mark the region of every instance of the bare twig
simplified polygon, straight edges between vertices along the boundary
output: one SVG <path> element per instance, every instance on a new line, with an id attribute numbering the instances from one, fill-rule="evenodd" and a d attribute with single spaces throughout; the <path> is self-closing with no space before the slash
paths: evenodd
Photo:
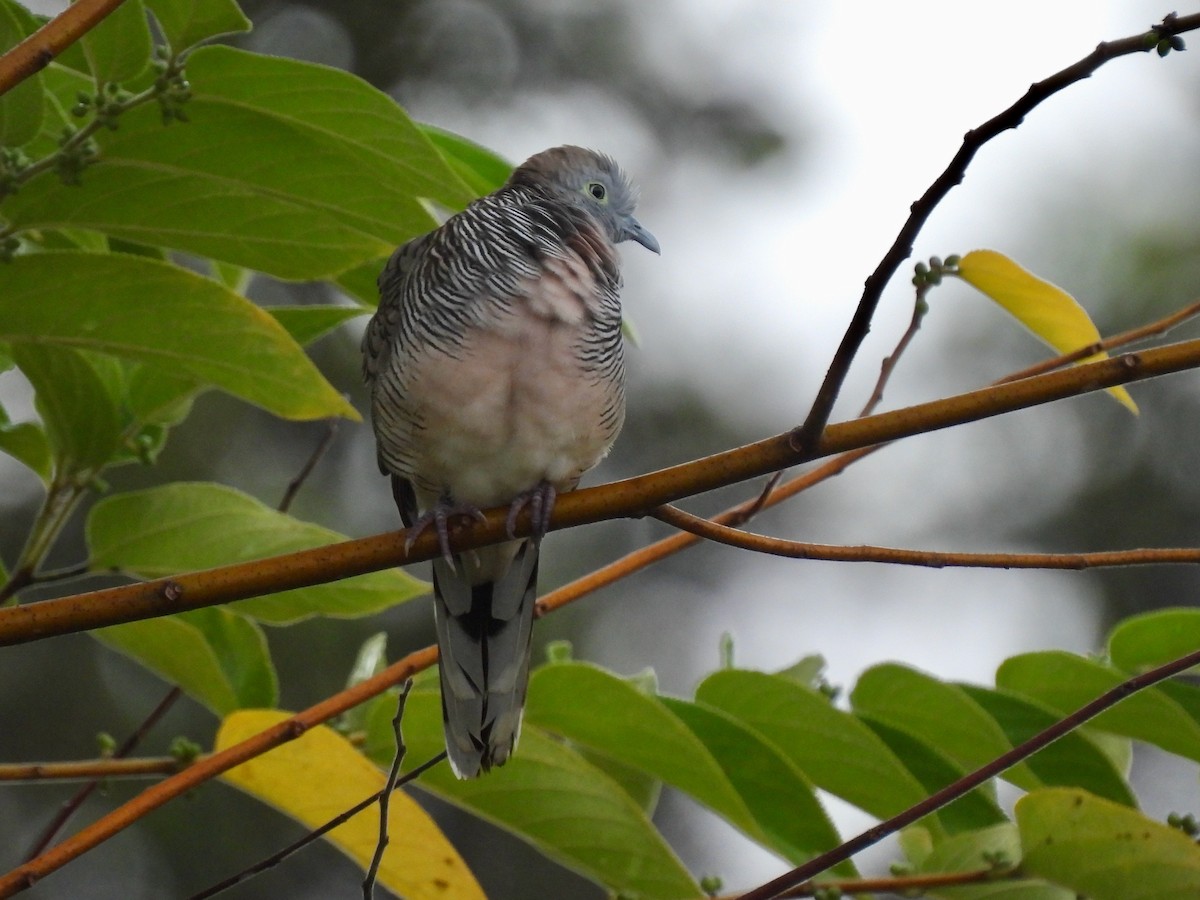
<path id="1" fill-rule="evenodd" d="M 38 72 L 121 5 L 124 0 L 78 0 L 60 14 L 0 57 L 0 96 L 27 78 Z"/>
<path id="2" fill-rule="evenodd" d="M 1142 689 L 1155 685 L 1183 672 L 1200 663 L 1200 649 L 1151 670 L 1128 679 L 1012 749 L 904 811 L 768 883 L 742 895 L 739 900 L 771 900 L 784 895 L 785 891 L 803 883 L 912 823 L 952 802 L 1084 724 Z"/>
<path id="3" fill-rule="evenodd" d="M 1092 74 L 1104 64 L 1119 57 L 1151 50 L 1156 42 L 1147 37 L 1161 39 L 1200 28 L 1200 13 L 1182 17 L 1171 14 L 1149 32 L 1099 44 L 1091 54 L 1044 80 L 1031 85 L 1024 95 L 1007 109 L 966 134 L 959 149 L 947 167 L 911 207 L 910 215 L 874 272 L 867 278 L 861 299 L 804 423 L 793 435 L 794 447 L 801 452 L 812 450 L 829 420 L 835 402 L 855 356 L 867 334 L 884 289 L 900 266 L 912 253 L 915 239 L 934 210 L 951 190 L 962 181 L 975 154 L 987 143 L 1006 130 L 1017 128 L 1028 114 L 1049 97 Z"/>
<path id="4" fill-rule="evenodd" d="M 376 848 L 362 884 L 362 888 L 364 900 L 372 900 L 379 867 L 389 841 L 388 833 L 390 798 L 397 785 L 401 766 L 406 750 L 401 731 L 401 725 L 406 700 L 413 684 L 410 679 L 404 683 L 397 697 L 397 708 L 392 723 L 396 746 L 392 762 L 384 788 L 378 796 L 379 810 L 379 833 Z"/>
<path id="5" fill-rule="evenodd" d="M 823 880 L 819 882 L 809 881 L 781 893 L 778 898 L 803 898 L 816 896 L 821 891 L 840 891 L 843 896 L 853 896 L 880 893 L 894 894 L 902 896 L 922 896 L 929 891 L 964 885 L 1001 881 L 1005 878 L 1017 877 L 1017 870 L 976 869 L 962 872 L 935 873 L 873 878 Z M 726 895 L 713 900 L 737 900 L 742 895 Z"/>
<path id="6" fill-rule="evenodd" d="M 305 464 L 289 484 L 277 508 L 281 512 L 287 512 L 296 495 L 307 479 L 328 450 L 337 434 L 339 426 L 339 419 L 327 419 L 325 432 Z"/>
<path id="7" fill-rule="evenodd" d="M 217 884 L 191 896 L 188 900 L 205 900 L 256 875 L 273 867 L 380 800 L 382 791 L 365 799 L 358 804 L 269 857 Z M 412 782 L 447 757 L 444 750 L 396 780 L 393 790 Z"/>
<path id="8" fill-rule="evenodd" d="M 73 796 L 63 803 L 55 817 L 47 826 L 26 857 L 27 861 L 40 855 L 69 820 L 99 785 L 101 780 L 96 778 L 81 787 Z M 131 754 L 141 741 L 182 695 L 179 686 L 174 686 L 113 754 L 113 759 L 121 759 Z"/>
<path id="9" fill-rule="evenodd" d="M 1078 349 L 1070 353 L 1048 359 L 1008 375 L 996 382 L 998 384 L 1014 381 L 1051 371 L 1092 356 L 1098 353 L 1111 350 L 1117 347 L 1124 347 L 1148 338 L 1165 334 L 1178 325 L 1200 313 L 1200 300 L 1151 323 L 1126 331 Z"/>
<path id="10" fill-rule="evenodd" d="M 864 545 L 847 546 L 800 542 L 753 534 L 697 516 L 671 505 L 665 505 L 650 513 L 657 519 L 705 539 L 747 550 L 789 558 L 849 562 L 868 562 L 940 568 L 959 567 L 973 568 L 1078 570 L 1092 568 L 1144 565 L 1200 564 L 1200 548 L 1165 548 L 1073 553 L 982 553 L 915 550 Z"/>
<path id="11" fill-rule="evenodd" d="M 184 764 L 179 758 L 172 756 L 115 759 L 111 758 L 45 763 L 0 763 L 0 782 L 16 782 L 89 781 L 169 775 L 179 771 Z"/>

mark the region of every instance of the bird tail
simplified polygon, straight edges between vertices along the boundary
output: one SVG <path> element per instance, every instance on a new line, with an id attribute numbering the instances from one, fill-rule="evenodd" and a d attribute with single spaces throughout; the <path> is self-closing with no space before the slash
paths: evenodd
<path id="1" fill-rule="evenodd" d="M 433 581 L 440 660 L 440 679 L 447 750 L 450 763 L 458 778 L 472 778 L 506 762 L 518 739 L 529 674 L 533 612 L 535 603 L 539 548 L 530 540 L 522 543 L 508 568 L 493 581 L 471 585 L 462 556 L 456 556 L 453 565 L 441 557 L 433 560 Z"/>

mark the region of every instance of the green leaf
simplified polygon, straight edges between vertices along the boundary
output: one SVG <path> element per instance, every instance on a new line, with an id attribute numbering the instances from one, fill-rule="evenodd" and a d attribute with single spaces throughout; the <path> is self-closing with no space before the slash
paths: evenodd
<path id="1" fill-rule="evenodd" d="M 751 837 L 761 841 L 765 837 L 723 771 L 693 732 L 656 698 L 643 693 L 629 683 L 588 663 L 560 663 L 541 667 L 532 675 L 527 703 L 526 720 L 646 772 L 681 789 L 718 813 Z"/>
<path id="2" fill-rule="evenodd" d="M 378 305 L 379 297 L 377 280 L 387 260 L 391 256 L 390 252 L 385 256 L 373 259 L 340 273 L 335 280 L 336 284 L 352 298 L 373 309 Z"/>
<path id="3" fill-rule="evenodd" d="M 6 202 L 6 215 L 17 228 L 86 227 L 138 242 L 188 251 L 289 279 L 321 279 L 390 253 L 394 246 L 428 230 L 436 224 L 424 205 L 426 199 L 454 208 L 474 196 L 394 101 L 348 73 L 282 58 L 261 56 L 225 47 L 202 47 L 190 56 L 187 72 L 195 95 L 186 107 L 190 123 L 164 128 L 157 110 L 145 105 L 122 116 L 119 130 L 96 135 L 103 161 L 87 170 L 82 187 L 66 187 L 51 175 L 37 176 Z"/>
<path id="4" fill-rule="evenodd" d="M 1019 864 L 1022 854 L 1018 828 L 1010 822 L 952 836 L 931 849 L 916 866 L 915 874 L 937 874 L 969 872 L 994 868 L 993 860 L 1003 859 L 1013 866 Z M 996 881 L 927 890 L 925 896 L 952 900 L 1075 900 L 1074 893 L 1040 880 L 998 875 Z"/>
<path id="5" fill-rule="evenodd" d="M 0 96 L 0 146 L 16 148 L 32 140 L 41 130 L 45 113 L 45 88 L 41 73 L 35 73 L 20 84 Z M 18 5 L 7 2 L 0 2 L 0 51 L 7 51 L 36 29 L 36 23 L 27 11 Z"/>
<path id="6" fill-rule="evenodd" d="M 109 497 L 93 506 L 85 528 L 94 571 L 117 569 L 150 579 L 248 561 L 326 545 L 345 540 L 341 534 L 285 515 L 234 489 L 211 483 L 177 483 Z M 241 613 L 272 624 L 285 624 L 315 615 L 357 617 L 374 613 L 427 592 L 427 585 L 396 569 L 357 576 L 337 582 L 240 601 L 235 608 Z"/>
<path id="7" fill-rule="evenodd" d="M 183 421 L 189 413 L 194 399 L 205 387 L 194 379 L 183 376 L 157 366 L 134 363 L 127 363 L 127 389 L 126 402 L 131 412 L 139 422 L 169 427 Z"/>
<path id="8" fill-rule="evenodd" d="M 756 841 L 797 862 L 838 843 L 838 838 L 807 781 L 789 763 L 746 728 L 718 711 L 646 694 L 627 681 L 589 664 L 563 662 L 538 668 L 531 679 L 525 720 L 619 763 L 644 772 L 691 795 Z M 757 804 L 752 810 L 740 784 Z M 773 826 L 769 831 L 760 820 L 761 814 Z"/>
<path id="9" fill-rule="evenodd" d="M 339 415 L 358 419 L 352 407 L 320 374 L 300 348 L 268 313 L 213 281 L 174 265 L 142 257 L 57 251 L 19 257 L 0 267 L 0 339 L 14 343 L 39 343 L 97 351 L 149 363 L 174 374 L 209 383 L 285 418 L 310 419 Z"/>
<path id="10" fill-rule="evenodd" d="M 460 136 L 428 124 L 421 124 L 420 129 L 465 182 L 479 195 L 492 193 L 506 183 L 512 171 L 511 163 L 484 147 Z"/>
<path id="11" fill-rule="evenodd" d="M 841 843 L 840 837 L 809 781 L 783 754 L 754 731 L 727 714 L 701 704 L 663 697 L 660 701 L 693 731 L 720 766 L 767 837 L 758 843 L 797 865 Z M 843 877 L 858 877 L 854 865 L 847 860 L 832 868 L 829 873 Z"/>
<path id="12" fill-rule="evenodd" d="M 1016 815 L 1024 850 L 1023 870 L 1066 887 L 1093 900 L 1192 900 L 1200 895 L 1200 849 L 1186 834 L 1149 819 L 1136 811 L 1075 789 L 1046 789 L 1029 794 L 1016 803 Z"/>
<path id="13" fill-rule="evenodd" d="M 975 250 L 963 256 L 958 266 L 957 275 L 998 304 L 1036 336 L 1062 355 L 1098 342 L 1101 338 L 1099 332 L 1082 306 L 1070 295 L 1058 287 L 1035 276 L 1004 255 L 992 250 Z M 1123 386 L 1108 388 L 1108 393 L 1133 413 L 1139 412 L 1136 405 Z M 1087 362 L 1107 358 L 1107 353 L 1100 352 L 1079 362 Z"/>
<path id="14" fill-rule="evenodd" d="M 927 792 L 878 736 L 859 719 L 834 707 L 826 697 L 787 678 L 743 670 L 722 670 L 707 677 L 696 690 L 696 701 L 726 712 L 755 731 L 818 786 L 881 818 L 890 817 L 924 798 Z"/>
<path id="15" fill-rule="evenodd" d="M 503 766 L 478 779 L 458 781 L 446 765 L 440 765 L 421 776 L 416 785 L 517 835 L 548 857 L 615 892 L 624 892 L 646 900 L 693 900 L 701 895 L 698 886 L 632 798 L 622 788 L 567 747 L 534 725 L 524 726 L 517 753 Z M 417 686 L 409 695 L 402 727 L 408 749 L 404 768 L 409 769 L 443 750 L 441 701 L 437 689 Z"/>
<path id="16" fill-rule="evenodd" d="M 88 31 L 80 41 L 92 74 L 98 84 L 131 81 L 147 69 L 152 51 L 152 41 L 142 0 L 125 0 L 95 27 Z"/>
<path id="17" fill-rule="evenodd" d="M 119 454 L 124 421 L 118 408 L 119 389 L 119 372 L 112 373 L 113 358 L 59 346 L 44 346 L 29 343 L 14 345 L 14 360 L 34 387 L 36 406 L 44 424 L 56 469 L 62 473 L 79 474 L 98 471 Z"/>
<path id="18" fill-rule="evenodd" d="M 312 305 L 306 306 L 267 307 L 266 311 L 276 318 L 300 346 L 306 346 L 338 327 L 341 323 L 370 312 L 360 307 L 354 307 L 330 305 Z"/>
<path id="19" fill-rule="evenodd" d="M 1115 665 L 1131 673 L 1139 673 L 1194 652 L 1200 647 L 1200 608 L 1173 608 L 1160 610 L 1128 618 L 1117 625 L 1110 634 L 1108 645 L 1109 655 Z"/>
<path id="20" fill-rule="evenodd" d="M 44 429 L 38 422 L 11 423 L 6 412 L 0 405 L 0 452 L 4 452 L 28 467 L 46 484 L 50 483 L 52 472 L 52 461 L 50 445 Z"/>
<path id="21" fill-rule="evenodd" d="M 247 32 L 251 30 L 251 24 L 234 0 L 146 0 L 146 6 L 150 9 L 175 54 L 185 50 L 204 40 L 217 36 Z"/>
<path id="22" fill-rule="evenodd" d="M 850 697 L 852 709 L 908 733 L 952 759 L 968 770 L 978 768 L 1013 748 L 1000 726 L 961 689 L 906 666 L 894 663 L 885 663 L 871 668 L 861 675 Z M 1005 771 L 1004 778 L 1027 789 L 1041 785 L 1038 779 L 1022 764 Z"/>
<path id="23" fill-rule="evenodd" d="M 277 699 L 277 679 L 261 629 L 254 622 L 222 606 L 98 629 L 92 632 L 102 642 L 139 662 L 171 683 L 179 685 L 185 692 L 217 714 L 223 715 L 242 707 L 273 706 Z"/>
<path id="24" fill-rule="evenodd" d="M 1129 806 L 1137 806 L 1136 798 L 1111 757 L 1083 730 L 1077 730 L 1060 738 L 1028 759 L 1025 764 L 1042 785 L 1080 787 L 1098 795 Z M 961 689 L 997 722 L 1013 745 L 1020 744 L 1049 727 L 1061 718 L 1054 711 L 1031 700 L 1007 692 L 960 684 Z"/>
<path id="25" fill-rule="evenodd" d="M 1048 651 L 1018 655 L 1007 660 L 999 668 L 996 679 L 997 686 L 1035 699 L 1061 713 L 1070 713 L 1123 682 L 1128 676 L 1107 666 L 1062 651 Z M 1200 762 L 1200 724 L 1164 692 L 1152 687 L 1132 695 L 1090 721 L 1091 726 L 1153 743 L 1171 752 Z"/>

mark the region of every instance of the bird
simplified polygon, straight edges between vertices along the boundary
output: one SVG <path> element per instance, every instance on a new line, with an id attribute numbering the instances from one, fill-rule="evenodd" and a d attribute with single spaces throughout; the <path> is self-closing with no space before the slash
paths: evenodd
<path id="1" fill-rule="evenodd" d="M 474 201 L 433 230 L 398 247 L 378 276 L 380 302 L 363 335 L 363 371 L 369 390 L 379 469 L 387 477 L 407 533 L 407 547 L 430 526 L 436 530 L 441 551 L 431 565 L 447 758 L 458 778 L 473 778 L 505 763 L 516 748 L 528 681 L 539 552 L 558 495 L 576 488 L 582 475 L 607 455 L 625 420 L 625 384 L 619 243 L 632 240 L 658 255 L 659 241 L 633 216 L 639 195 L 630 180 L 610 156 L 575 145 L 541 151 L 516 167 L 501 188 Z M 507 505 L 507 542 L 461 553 L 450 551 L 448 523 L 458 517 L 482 518 L 481 509 Z M 532 521 L 529 537 L 517 539 L 514 527 L 526 508 Z"/>

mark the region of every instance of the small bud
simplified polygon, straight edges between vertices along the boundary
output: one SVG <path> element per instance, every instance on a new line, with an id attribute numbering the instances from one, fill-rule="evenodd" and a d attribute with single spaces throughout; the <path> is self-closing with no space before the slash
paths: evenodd
<path id="1" fill-rule="evenodd" d="M 1172 50 L 1182 52 L 1187 48 L 1184 40 L 1180 35 L 1174 35 L 1169 39 Z"/>
<path id="2" fill-rule="evenodd" d="M 926 263 L 922 262 L 918 262 L 914 267 L 915 271 L 918 276 L 923 276 L 928 275 L 929 269 Z"/>
<path id="3" fill-rule="evenodd" d="M 110 734 L 106 732 L 101 732 L 96 735 L 97 748 L 99 753 L 102 758 L 111 758 L 115 752 L 117 747 L 117 743 L 114 737 Z"/>
<path id="4" fill-rule="evenodd" d="M 1159 35 L 1156 31 L 1152 30 L 1142 35 L 1142 45 L 1145 50 L 1150 50 L 1156 46 L 1160 39 Z"/>
<path id="5" fill-rule="evenodd" d="M 1171 42 L 1169 38 L 1164 38 L 1158 42 L 1156 50 L 1160 57 L 1164 57 L 1168 55 L 1172 48 Z"/>
<path id="6" fill-rule="evenodd" d="M 171 742 L 168 752 L 181 767 L 189 765 L 197 759 L 202 751 L 200 745 L 183 736 L 178 736 Z"/>
<path id="7" fill-rule="evenodd" d="M 722 879 L 719 876 L 707 875 L 701 877 L 699 881 L 699 886 L 706 896 L 713 897 L 720 893 L 724 884 Z"/>
<path id="8" fill-rule="evenodd" d="M 944 264 L 946 269 L 957 269 L 961 261 L 961 256 L 958 254 L 952 254 L 947 256 Z"/>
<path id="9" fill-rule="evenodd" d="M 937 256 L 931 256 L 929 262 L 930 268 L 934 270 L 938 270 L 942 269 L 943 265 L 941 258 Z"/>

